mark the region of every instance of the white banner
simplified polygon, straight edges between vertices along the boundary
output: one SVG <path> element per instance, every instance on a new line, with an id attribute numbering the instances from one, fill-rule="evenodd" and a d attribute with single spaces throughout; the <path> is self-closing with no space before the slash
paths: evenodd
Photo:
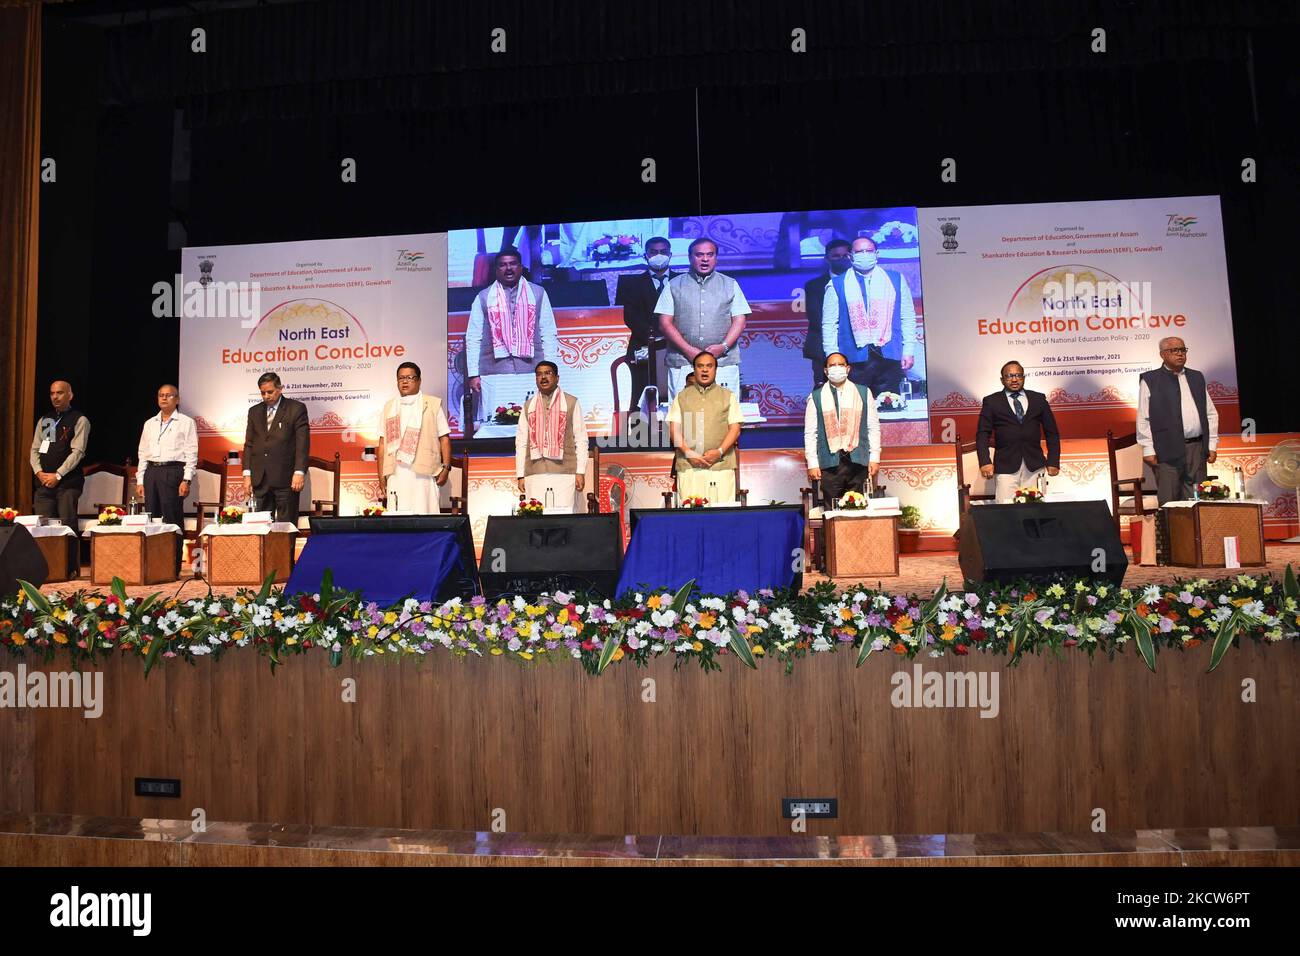
<path id="1" fill-rule="evenodd" d="M 1189 348 L 1188 367 L 1202 371 L 1226 432 L 1239 428 L 1238 396 L 1231 316 L 1219 199 L 1215 196 L 1092 202 L 929 208 L 919 210 L 929 372 L 931 433 L 934 440 L 973 439 L 982 397 L 1000 389 L 999 368 L 1012 359 L 1025 366 L 1027 388 L 1046 393 L 1065 437 L 1097 437 L 1134 431 L 1140 373 L 1159 366 L 1158 342 L 1165 336 L 1180 336 Z"/>
<path id="2" fill-rule="evenodd" d="M 446 395 L 447 343 L 446 302 L 446 233 L 190 248 L 182 252 L 183 287 L 175 304 L 181 317 L 180 383 L 183 409 L 197 420 L 202 453 L 210 457 L 242 444 L 249 405 L 259 400 L 257 378 L 267 370 L 280 374 L 286 394 L 306 403 L 313 433 L 312 454 L 331 455 L 346 445 L 375 443 L 377 418 L 384 401 L 396 393 L 396 368 L 409 360 L 421 366 L 423 392 L 441 397 Z M 359 458 L 360 450 L 355 448 L 343 458 Z"/>

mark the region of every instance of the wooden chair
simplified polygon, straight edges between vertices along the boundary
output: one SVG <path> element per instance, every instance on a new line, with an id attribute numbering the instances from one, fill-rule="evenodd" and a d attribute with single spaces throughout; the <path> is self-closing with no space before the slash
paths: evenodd
<path id="1" fill-rule="evenodd" d="M 600 510 L 599 484 L 601 472 L 600 455 L 600 445 L 593 439 L 589 437 L 589 449 L 588 468 L 584 481 L 586 505 L 586 511 L 590 514 L 598 514 Z"/>
<path id="2" fill-rule="evenodd" d="M 824 517 L 811 515 L 814 509 L 824 509 L 825 506 L 821 496 L 820 482 L 810 482 L 811 487 L 800 488 L 805 527 L 804 538 L 805 561 L 809 570 L 822 570 L 825 566 L 824 556 L 825 550 L 824 527 Z M 880 497 L 886 494 L 886 486 L 872 481 L 871 497 Z"/>
<path id="3" fill-rule="evenodd" d="M 448 462 L 451 466 L 447 482 L 440 488 L 440 507 L 443 513 L 454 514 L 468 514 L 469 472 L 470 455 L 467 451 L 459 455 L 453 454 Z M 452 493 L 459 487 L 459 494 Z"/>
<path id="4" fill-rule="evenodd" d="M 199 460 L 196 466 L 194 479 L 191 483 L 190 493 L 183 507 L 187 509 L 192 506 L 193 513 L 184 513 L 184 537 L 196 538 L 201 530 L 209 524 L 216 522 L 221 509 L 225 506 L 228 486 L 227 468 L 224 463 L 207 460 Z"/>
<path id="5" fill-rule="evenodd" d="M 741 488 L 741 449 L 738 441 L 735 447 L 735 455 L 734 482 L 736 499 L 741 507 L 747 507 L 747 501 L 748 489 Z M 677 488 L 675 456 L 670 463 L 670 472 L 671 490 L 662 493 L 665 508 L 673 508 L 672 500 Z"/>
<path id="6" fill-rule="evenodd" d="M 309 455 L 303 489 L 299 493 L 299 514 L 298 525 L 300 533 L 310 534 L 310 517 L 330 517 L 339 515 L 341 492 L 341 454 L 336 452 L 331 460 Z M 323 492 L 326 488 L 330 489 L 330 496 L 326 497 Z"/>
<path id="7" fill-rule="evenodd" d="M 1136 432 L 1117 437 L 1108 429 L 1107 434 L 1107 446 L 1110 474 L 1113 519 L 1118 530 L 1121 522 L 1121 515 L 1140 516 L 1158 511 L 1158 500 L 1152 471 L 1143 459 Z"/>
<path id="8" fill-rule="evenodd" d="M 77 529 L 78 534 L 97 521 L 99 513 L 107 506 L 114 505 L 129 511 L 134 497 L 136 468 L 129 458 L 124 465 L 100 462 L 93 463 L 84 467 L 85 481 L 77 503 Z"/>
<path id="9" fill-rule="evenodd" d="M 971 501 L 996 501 L 996 479 L 986 479 L 980 473 L 975 441 L 963 443 L 959 434 L 954 442 L 958 491 L 958 516 L 969 511 Z M 966 477 L 969 473 L 970 481 Z"/>

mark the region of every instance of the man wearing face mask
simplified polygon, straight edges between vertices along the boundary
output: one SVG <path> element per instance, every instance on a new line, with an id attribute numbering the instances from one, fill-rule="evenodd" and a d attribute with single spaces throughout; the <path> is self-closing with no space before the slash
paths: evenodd
<path id="1" fill-rule="evenodd" d="M 652 340 L 659 338 L 659 325 L 655 307 L 665 285 L 675 275 L 670 271 L 671 245 L 667 238 L 656 236 L 647 240 L 644 246 L 647 270 L 637 274 L 619 276 L 614 305 L 623 306 L 624 321 L 631 333 L 626 355 L 631 373 L 631 404 L 635 405 L 651 381 L 652 374 L 649 350 Z"/>
<path id="2" fill-rule="evenodd" d="M 903 275 L 879 267 L 876 243 L 871 238 L 861 235 L 852 242 L 852 268 L 843 274 L 833 277 L 826 289 L 822 315 L 823 347 L 828 355 L 837 350 L 848 357 L 851 381 L 869 386 L 876 393 L 897 390 L 903 374 L 913 366 L 916 343 L 916 316 L 911 291 Z M 902 339 L 902 359 L 887 359 L 882 351 L 894 338 L 896 328 Z"/>
<path id="3" fill-rule="evenodd" d="M 880 458 L 880 427 L 875 397 L 868 387 L 849 381 L 849 367 L 847 359 L 842 353 L 834 352 L 826 358 L 825 371 L 827 382 L 808 397 L 805 415 L 805 457 L 810 481 L 820 481 L 823 505 L 829 509 L 849 490 L 863 491 L 868 479 L 877 475 Z"/>
<path id="4" fill-rule="evenodd" d="M 813 388 L 819 388 L 826 380 L 824 371 L 826 355 L 823 345 L 823 307 L 827 287 L 834 277 L 843 274 L 852 266 L 851 243 L 842 239 L 832 239 L 825 247 L 826 268 L 815 277 L 805 283 L 803 300 L 808 322 L 808 327 L 803 350 L 803 355 L 811 361 Z"/>
<path id="5" fill-rule="evenodd" d="M 1024 369 L 1018 362 L 1010 361 L 1000 369 L 1003 389 L 984 397 L 976 437 L 976 449 L 982 477 L 995 478 L 996 503 L 1011 503 L 1016 487 L 1032 487 L 1045 467 L 1049 477 L 1059 475 L 1060 453 L 1060 435 L 1052 412 L 1044 393 L 1024 389 Z M 989 455 L 990 437 L 995 450 L 991 460 Z M 1044 457 L 1041 444 L 1045 438 L 1048 451 Z"/>

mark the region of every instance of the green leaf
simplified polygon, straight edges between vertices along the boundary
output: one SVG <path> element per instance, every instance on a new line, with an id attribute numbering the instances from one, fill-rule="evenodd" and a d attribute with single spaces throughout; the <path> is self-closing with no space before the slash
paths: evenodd
<path id="1" fill-rule="evenodd" d="M 320 606 L 325 607 L 333 600 L 333 590 L 332 568 L 327 567 L 324 572 L 320 589 Z"/>
<path id="2" fill-rule="evenodd" d="M 939 606 L 947 596 L 946 579 L 946 575 L 932 597 L 924 606 L 922 610 L 921 619 L 922 623 L 926 623 L 934 619 L 937 613 Z"/>
<path id="3" fill-rule="evenodd" d="M 274 581 L 276 571 L 274 569 L 268 573 L 264 580 L 255 602 L 262 605 L 269 597 Z"/>
<path id="4" fill-rule="evenodd" d="M 157 662 L 158 658 L 168 641 L 168 639 L 162 636 L 157 636 L 152 639 L 145 659 L 144 668 L 144 675 L 146 679 Z"/>
<path id="5" fill-rule="evenodd" d="M 1032 606 L 1020 615 L 1012 632 L 1012 638 L 1009 648 L 1011 655 L 1008 665 L 1016 663 L 1027 645 L 1030 632 L 1030 627 L 1033 621 Z"/>
<path id="6" fill-rule="evenodd" d="M 1292 566 L 1289 562 L 1286 566 L 1283 581 L 1283 592 L 1284 596 L 1300 602 L 1300 582 L 1299 584 Z"/>
<path id="7" fill-rule="evenodd" d="M 118 577 L 113 577 L 111 584 L 111 591 L 118 599 L 123 606 L 127 599 L 127 595 L 124 582 Z"/>
<path id="8" fill-rule="evenodd" d="M 695 585 L 695 578 L 682 585 L 677 592 L 672 601 L 671 608 L 677 615 L 680 618 L 683 614 L 690 595 Z"/>
<path id="9" fill-rule="evenodd" d="M 868 629 L 863 632 L 862 641 L 859 648 L 855 667 L 861 667 L 862 665 L 874 650 L 874 645 L 875 633 L 873 629 Z"/>
<path id="10" fill-rule="evenodd" d="M 745 665 L 756 670 L 756 664 L 752 649 L 746 640 L 740 633 L 738 628 L 732 627 L 729 641 L 730 647 Z"/>
<path id="11" fill-rule="evenodd" d="M 39 588 L 24 580 L 19 579 L 20 588 L 39 613 L 47 615 L 52 614 L 52 607 L 48 599 L 40 592 Z"/>
<path id="12" fill-rule="evenodd" d="M 614 655 L 622 642 L 622 636 L 612 634 L 605 640 L 597 666 L 597 674 L 602 673 L 612 660 Z"/>
<path id="13" fill-rule="evenodd" d="M 1240 628 L 1243 622 L 1241 612 L 1238 607 L 1233 613 L 1221 626 L 1212 649 L 1210 664 L 1207 673 L 1212 672 L 1216 669 Z"/>
<path id="14" fill-rule="evenodd" d="M 1151 624 L 1134 610 L 1130 610 L 1125 623 L 1145 664 L 1152 673 L 1156 672 L 1155 659 L 1155 650 L 1151 635 L 1152 631 Z"/>

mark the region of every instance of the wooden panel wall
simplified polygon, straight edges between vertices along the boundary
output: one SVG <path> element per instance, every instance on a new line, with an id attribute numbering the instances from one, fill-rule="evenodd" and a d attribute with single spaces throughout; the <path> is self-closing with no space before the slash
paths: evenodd
<path id="1" fill-rule="evenodd" d="M 895 709 L 890 676 L 913 665 L 881 654 L 856 671 L 850 654 L 802 661 L 789 678 L 771 661 L 754 673 L 732 666 L 720 673 L 620 666 L 595 679 L 568 663 L 524 669 L 503 661 L 374 662 L 332 670 L 321 657 L 292 660 L 272 675 L 263 659 L 244 652 L 193 667 L 171 663 L 144 680 L 139 662 L 110 661 L 104 668 L 105 712 L 97 721 L 68 710 L 0 710 L 0 809 L 183 819 L 200 806 L 211 820 L 489 830 L 499 808 L 509 832 L 789 834 L 790 822 L 780 817 L 781 796 L 838 797 L 839 820 L 808 822 L 808 832 L 846 834 L 1089 831 L 1095 807 L 1105 811 L 1108 829 L 1273 825 L 1300 823 L 1300 647 L 1231 650 L 1216 674 L 1204 674 L 1207 652 L 1161 655 L 1159 673 L 1151 676 L 1135 658 L 1109 663 L 1071 653 L 1064 659 L 1034 658 L 1009 671 L 998 659 L 923 660 L 924 669 L 995 670 L 1000 678 L 1000 714 L 989 720 L 969 710 Z M 135 776 L 181 777 L 181 800 L 133 797 Z M 356 679 L 356 703 L 341 701 L 343 679 Z M 1245 677 L 1256 681 L 1257 703 L 1241 701 Z M 642 701 L 646 678 L 654 681 L 654 703 Z"/>

